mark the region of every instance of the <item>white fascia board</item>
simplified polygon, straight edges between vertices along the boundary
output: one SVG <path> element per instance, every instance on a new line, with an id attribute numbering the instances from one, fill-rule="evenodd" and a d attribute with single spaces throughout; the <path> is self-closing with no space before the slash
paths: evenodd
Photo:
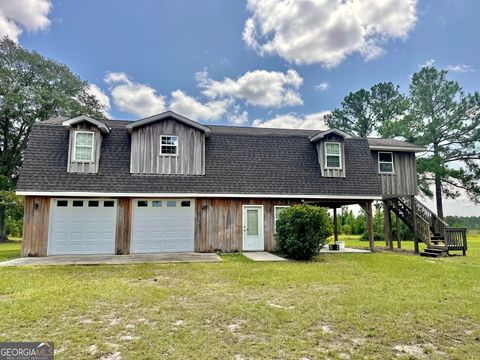
<path id="1" fill-rule="evenodd" d="M 370 150 L 381 151 L 391 151 L 410 152 L 423 152 L 427 151 L 427 149 L 422 147 L 411 147 L 391 146 L 369 146 Z"/>
<path id="2" fill-rule="evenodd" d="M 104 133 L 109 133 L 110 130 L 107 125 L 100 121 L 84 115 L 82 115 L 77 117 L 63 121 L 62 125 L 66 127 L 70 127 L 75 124 L 85 121 L 90 123 L 96 126 Z"/>
<path id="3" fill-rule="evenodd" d="M 316 199 L 320 200 L 324 199 L 339 200 L 382 200 L 382 195 L 377 196 L 333 195 L 319 195 L 285 194 L 213 194 L 191 193 L 121 193 L 87 192 L 77 192 L 59 191 L 47 192 L 25 191 L 17 191 L 16 194 L 23 196 L 38 196 L 61 197 L 120 197 L 143 198 L 195 198 L 199 197 L 214 198 L 279 198 L 283 199 L 287 198 L 304 199 Z"/>

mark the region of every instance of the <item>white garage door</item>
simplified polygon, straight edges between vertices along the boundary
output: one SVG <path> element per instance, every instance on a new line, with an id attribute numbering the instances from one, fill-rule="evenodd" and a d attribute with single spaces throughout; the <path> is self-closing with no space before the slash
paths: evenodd
<path id="1" fill-rule="evenodd" d="M 48 249 L 48 255 L 93 254 L 114 254 L 115 250 L 116 201 L 105 199 L 53 199 L 51 205 L 51 214 Z"/>
<path id="2" fill-rule="evenodd" d="M 138 253 L 179 252 L 190 252 L 194 251 L 194 199 L 149 199 L 142 200 L 134 199 L 133 204 L 132 235 L 131 253 Z"/>

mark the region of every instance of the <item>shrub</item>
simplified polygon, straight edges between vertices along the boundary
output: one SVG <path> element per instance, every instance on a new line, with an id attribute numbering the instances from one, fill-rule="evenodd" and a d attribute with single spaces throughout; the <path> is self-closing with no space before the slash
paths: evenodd
<path id="1" fill-rule="evenodd" d="M 383 233 L 375 232 L 374 235 L 374 241 L 384 241 L 385 239 L 385 237 Z M 360 240 L 363 241 L 369 241 L 368 237 L 368 233 L 366 232 L 365 232 L 360 236 Z"/>
<path id="2" fill-rule="evenodd" d="M 284 253 L 289 257 L 298 260 L 308 260 L 317 255 L 321 247 L 326 243 L 327 239 L 332 233 L 332 221 L 326 209 L 324 208 L 306 205 L 295 205 L 281 212 L 277 222 L 276 233 L 276 237 L 279 250 Z"/>

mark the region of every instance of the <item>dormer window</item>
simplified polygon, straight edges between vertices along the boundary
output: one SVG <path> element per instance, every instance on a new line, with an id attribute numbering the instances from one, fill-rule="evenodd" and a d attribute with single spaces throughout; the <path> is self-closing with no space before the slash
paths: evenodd
<path id="1" fill-rule="evenodd" d="M 390 174 L 394 173 L 393 154 L 392 152 L 379 152 L 378 155 L 378 159 L 379 173 L 390 173 Z"/>
<path id="2" fill-rule="evenodd" d="M 75 131 L 74 138 L 73 161 L 78 162 L 94 162 L 94 131 Z"/>
<path id="3" fill-rule="evenodd" d="M 340 169 L 342 168 L 341 153 L 341 143 L 337 142 L 325 142 L 325 168 L 330 169 Z"/>
<path id="4" fill-rule="evenodd" d="M 169 156 L 177 156 L 178 154 L 178 138 L 177 136 L 167 135 L 163 135 L 161 136 L 160 145 L 160 155 Z"/>

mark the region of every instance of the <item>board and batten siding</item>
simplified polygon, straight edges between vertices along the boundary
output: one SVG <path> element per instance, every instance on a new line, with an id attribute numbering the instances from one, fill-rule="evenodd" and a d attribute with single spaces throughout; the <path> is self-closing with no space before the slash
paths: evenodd
<path id="1" fill-rule="evenodd" d="M 130 172 L 134 174 L 201 175 L 205 175 L 205 134 L 201 131 L 190 126 L 181 123 L 173 119 L 167 119 L 134 129 L 131 136 L 131 165 Z M 167 155 L 160 155 L 160 143 L 161 135 L 173 135 L 178 136 L 178 156 Z"/>
<path id="2" fill-rule="evenodd" d="M 329 134 L 324 138 L 316 142 L 316 146 L 318 157 L 318 159 L 322 177 L 346 177 L 345 160 L 345 152 L 344 139 L 341 137 L 334 134 Z M 326 154 L 325 143 L 328 142 L 336 142 L 340 143 L 341 155 L 341 159 L 342 169 L 330 169 L 326 168 L 326 163 L 325 152 Z"/>
<path id="3" fill-rule="evenodd" d="M 73 173 L 86 173 L 84 174 L 98 173 L 98 169 L 99 165 L 101 150 L 102 139 L 102 135 L 99 129 L 94 125 L 87 122 L 83 122 L 78 124 L 73 125 L 70 129 L 68 158 L 67 171 Z M 75 139 L 75 131 L 90 131 L 94 133 L 94 160 L 91 162 L 77 162 L 73 160 L 74 145 Z"/>
<path id="4" fill-rule="evenodd" d="M 131 235 L 132 235 L 131 231 L 132 227 L 131 223 L 132 219 L 132 198 L 118 198 L 117 201 L 116 227 L 115 238 L 115 255 L 126 255 L 130 254 Z"/>
<path id="5" fill-rule="evenodd" d="M 49 229 L 50 205 L 50 197 L 30 196 L 26 196 L 24 200 L 24 213 L 23 238 L 21 252 L 21 256 L 47 256 L 48 233 Z"/>
<path id="6" fill-rule="evenodd" d="M 274 206 L 287 206 L 301 203 L 300 199 L 236 199 L 214 198 L 197 198 L 195 202 L 195 252 L 212 252 L 219 250 L 226 252 L 233 252 L 242 251 L 243 241 L 243 205 L 263 205 L 264 221 L 264 247 L 265 251 L 276 251 L 276 243 L 274 235 L 275 231 Z"/>
<path id="7" fill-rule="evenodd" d="M 381 179 L 383 195 L 392 195 L 396 196 L 413 195 L 418 195 L 416 163 L 415 153 L 411 152 L 393 152 L 393 158 L 394 174 L 384 174 L 379 172 L 378 161 L 378 151 L 372 151 L 372 157 L 373 155 L 376 170 Z M 390 152 L 388 151 L 379 151 L 381 152 Z"/>

